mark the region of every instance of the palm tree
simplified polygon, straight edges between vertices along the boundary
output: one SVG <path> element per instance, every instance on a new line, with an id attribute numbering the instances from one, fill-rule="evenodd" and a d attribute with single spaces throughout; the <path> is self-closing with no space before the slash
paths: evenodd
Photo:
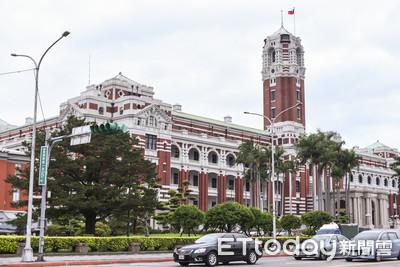
<path id="1" fill-rule="evenodd" d="M 253 139 L 249 139 L 242 143 L 239 147 L 239 151 L 237 155 L 236 163 L 242 163 L 244 166 L 244 175 L 245 181 L 244 186 L 245 188 L 248 181 L 250 184 L 250 206 L 260 207 L 260 201 L 261 197 L 259 188 L 261 183 L 261 179 L 266 178 L 267 169 L 267 165 L 266 163 L 268 158 L 266 149 L 255 143 Z M 257 188 L 255 197 L 256 202 L 254 206 L 253 200 L 253 186 L 255 183 Z M 246 206 L 247 204 L 247 197 L 245 201 Z M 246 192 L 246 187 L 244 191 Z"/>
<path id="2" fill-rule="evenodd" d="M 351 175 L 352 169 L 356 167 L 358 168 L 360 164 L 361 157 L 356 155 L 354 148 L 350 150 L 345 149 L 342 153 L 343 153 L 343 164 L 345 171 L 346 176 L 345 177 L 345 204 L 346 214 L 349 215 L 349 201 L 350 183 L 350 179 L 349 175 Z"/>
<path id="3" fill-rule="evenodd" d="M 297 169 L 296 162 L 294 159 L 285 160 L 283 156 L 284 156 L 285 151 L 281 148 L 276 148 L 276 150 L 274 151 L 280 150 L 275 155 L 277 160 L 276 163 L 276 169 L 275 167 L 276 172 L 277 180 L 279 180 L 279 175 L 283 173 L 283 181 L 282 186 L 285 180 L 285 174 L 288 172 L 292 173 L 296 173 Z M 283 214 L 284 200 L 282 197 L 281 214 Z M 285 194 L 284 190 L 284 186 L 281 187 L 281 196 L 284 196 Z M 290 195 L 290 200 L 291 198 L 291 193 Z"/>
<path id="4" fill-rule="evenodd" d="M 316 191 L 315 185 L 316 187 L 314 167 L 319 163 L 319 159 L 322 153 L 321 148 L 321 143 L 325 138 L 325 136 L 320 134 L 320 131 L 316 134 L 311 134 L 308 136 L 302 136 L 295 145 L 295 149 L 297 150 L 297 157 L 301 164 L 309 164 L 309 169 L 313 171 L 312 176 L 313 174 L 313 189 L 314 209 L 316 209 L 315 201 L 316 197 L 315 193 Z M 322 202 L 321 205 L 318 201 L 318 209 L 322 209 Z M 321 188 L 320 192 L 323 189 Z"/>
<path id="5" fill-rule="evenodd" d="M 338 219 L 338 216 L 340 208 L 340 182 L 343 178 L 346 172 L 344 167 L 343 169 L 342 161 L 340 160 L 342 153 L 340 152 L 336 160 L 335 164 L 331 166 L 331 175 L 334 181 L 333 192 L 334 198 L 335 196 L 335 190 L 336 192 L 336 207 L 334 204 L 334 214 L 336 219 Z"/>
<path id="6" fill-rule="evenodd" d="M 323 173 L 327 174 L 326 175 L 325 186 L 325 211 L 332 213 L 331 212 L 331 202 L 330 183 L 330 179 L 329 175 L 328 168 L 333 166 L 336 161 L 336 159 L 341 148 L 344 143 L 343 141 L 336 141 L 331 139 L 338 133 L 332 132 L 326 133 L 320 133 L 326 136 L 322 143 L 322 151 L 321 155 L 319 159 L 318 169 L 319 173 L 319 184 L 322 189 L 322 185 Z M 322 190 L 318 193 L 321 195 L 321 204 L 322 202 Z M 330 170 L 332 171 L 332 167 Z"/>
<path id="7" fill-rule="evenodd" d="M 308 136 L 304 136 L 299 139 L 298 143 L 295 144 L 295 148 L 298 150 L 297 157 L 300 161 L 300 163 L 304 164 L 308 163 L 310 168 L 310 169 L 314 169 L 314 166 L 317 166 L 318 172 L 318 209 L 323 211 L 323 201 L 322 194 L 323 190 L 322 185 L 323 175 L 326 171 L 328 166 L 332 165 L 334 159 L 336 154 L 340 149 L 343 143 L 344 142 L 337 142 L 331 139 L 337 134 L 333 132 L 324 133 L 319 130 L 316 134 L 311 134 Z M 326 210 L 330 210 L 330 200 L 329 179 L 327 179 L 326 186 Z M 313 184 L 313 188 L 315 188 L 315 179 L 313 176 Z M 317 196 L 313 195 L 314 199 Z M 313 175 L 315 175 L 313 171 Z"/>

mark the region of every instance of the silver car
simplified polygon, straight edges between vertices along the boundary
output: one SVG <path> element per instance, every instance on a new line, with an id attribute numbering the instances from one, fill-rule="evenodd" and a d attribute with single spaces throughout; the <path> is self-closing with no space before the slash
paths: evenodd
<path id="1" fill-rule="evenodd" d="M 379 261 L 383 258 L 396 258 L 400 260 L 400 232 L 393 230 L 374 230 L 364 231 L 356 235 L 352 240 L 348 249 L 348 253 L 345 257 L 346 261 L 351 261 L 354 259 L 365 259 Z"/>
<path id="2" fill-rule="evenodd" d="M 303 244 L 299 245 L 295 251 L 294 251 L 293 255 L 296 260 L 300 260 L 303 258 L 315 258 L 325 260 L 328 258 L 343 258 L 344 256 L 343 251 L 340 246 L 344 242 L 349 242 L 349 240 L 344 236 L 340 234 L 320 234 L 314 236 L 310 239 L 304 241 Z"/>

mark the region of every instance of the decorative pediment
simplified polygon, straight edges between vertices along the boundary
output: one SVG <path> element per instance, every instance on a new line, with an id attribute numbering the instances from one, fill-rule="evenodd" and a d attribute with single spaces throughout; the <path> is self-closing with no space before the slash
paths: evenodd
<path id="1" fill-rule="evenodd" d="M 151 117 L 152 117 L 158 121 L 161 122 L 165 123 L 172 124 L 172 120 L 168 115 L 168 114 L 160 109 L 157 105 L 153 104 L 146 107 L 137 113 L 137 117 L 141 118 L 142 119 L 147 119 Z"/>
<path id="2" fill-rule="evenodd" d="M 84 115 L 75 104 L 68 103 L 68 104 L 64 110 L 62 110 L 59 119 L 59 121 L 66 121 L 66 120 L 69 116 L 73 115 L 78 118 L 80 118 L 84 117 Z"/>

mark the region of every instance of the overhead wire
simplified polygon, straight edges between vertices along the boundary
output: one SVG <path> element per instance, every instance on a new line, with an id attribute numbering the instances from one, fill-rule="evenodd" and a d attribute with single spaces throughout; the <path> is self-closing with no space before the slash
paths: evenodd
<path id="1" fill-rule="evenodd" d="M 0 75 L 7 75 L 17 73 L 29 71 L 34 70 L 36 69 L 34 68 L 30 69 L 27 69 L 15 71 L 9 72 L 0 73 Z"/>

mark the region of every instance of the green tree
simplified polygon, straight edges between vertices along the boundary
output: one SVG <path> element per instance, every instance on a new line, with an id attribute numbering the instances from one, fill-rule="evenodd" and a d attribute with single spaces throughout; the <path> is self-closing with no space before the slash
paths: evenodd
<path id="1" fill-rule="evenodd" d="M 73 217 L 84 216 L 86 234 L 94 234 L 96 222 L 104 220 L 119 209 L 128 201 L 136 203 L 135 207 L 144 206 L 140 200 L 142 196 L 139 186 L 145 184 L 151 186 L 157 183 L 155 165 L 143 157 L 142 150 L 133 148 L 138 142 L 127 133 L 115 136 L 92 136 L 91 143 L 73 146 L 70 145 L 70 140 L 66 140 L 55 145 L 52 151 L 48 172 L 48 190 L 51 191 L 51 196 L 48 200 L 49 206 L 47 213 L 49 218 L 56 218 L 67 215 Z M 71 116 L 67 121 L 52 133 L 52 137 L 69 135 L 74 127 L 87 125 L 84 120 Z M 38 149 L 43 143 L 44 138 L 43 133 L 38 133 Z M 7 180 L 15 187 L 15 178 Z M 157 202 L 156 194 L 153 194 L 152 204 Z M 27 182 L 25 187 L 17 187 L 23 189 L 28 189 Z M 158 188 L 148 188 L 156 192 Z M 34 191 L 38 194 L 38 187 Z M 129 188 L 131 193 L 126 193 Z"/>
<path id="2" fill-rule="evenodd" d="M 311 211 L 301 215 L 301 220 L 302 224 L 306 225 L 309 230 L 308 232 L 312 234 L 315 234 L 318 229 L 323 225 L 332 222 L 334 218 L 333 217 L 329 212 L 321 211 Z"/>
<path id="3" fill-rule="evenodd" d="M 258 220 L 258 224 L 263 231 L 265 236 L 265 234 L 268 234 L 270 236 L 272 235 L 273 227 L 273 218 L 272 214 L 264 212 L 263 212 Z M 278 227 L 279 223 L 279 219 L 277 218 L 276 218 L 276 224 Z"/>
<path id="4" fill-rule="evenodd" d="M 235 202 L 226 202 L 222 204 L 218 204 L 214 206 L 206 212 L 205 219 L 205 223 L 207 228 L 217 229 L 223 232 L 230 232 L 236 227 L 240 227 L 243 231 L 247 233 L 251 226 L 254 222 L 254 216 L 250 210 L 250 209 L 246 207 Z"/>
<path id="5" fill-rule="evenodd" d="M 290 214 L 286 215 L 284 215 L 280 220 L 280 224 L 281 228 L 287 231 L 288 231 L 289 235 L 290 235 L 293 229 L 296 229 L 301 227 L 301 219 L 298 217 L 294 215 Z"/>
<path id="6" fill-rule="evenodd" d="M 197 206 L 193 205 L 181 205 L 181 206 L 177 208 L 174 212 L 172 217 L 173 219 L 183 230 L 181 233 L 181 237 L 184 232 L 185 232 L 189 234 L 190 237 L 190 231 L 191 231 L 195 234 L 194 229 L 196 228 L 204 222 L 204 217 L 205 217 L 204 213 L 200 210 L 199 210 Z"/>

